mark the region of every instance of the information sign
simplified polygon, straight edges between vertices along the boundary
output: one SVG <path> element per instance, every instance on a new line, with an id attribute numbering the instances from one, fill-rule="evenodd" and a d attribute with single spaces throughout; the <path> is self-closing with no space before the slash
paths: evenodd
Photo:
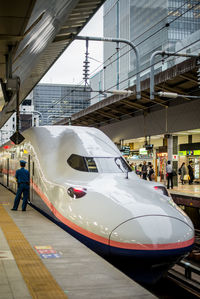
<path id="1" fill-rule="evenodd" d="M 194 155 L 193 150 L 189 151 L 187 151 L 187 155 L 190 155 L 188 156 L 193 155 Z"/>
<path id="2" fill-rule="evenodd" d="M 148 150 L 147 152 L 146 148 L 140 148 L 139 150 L 139 154 L 142 155 L 147 155 L 148 154 Z"/>
<path id="3" fill-rule="evenodd" d="M 50 245 L 46 246 L 35 246 L 33 247 L 37 250 L 38 249 L 53 249 L 52 246 L 48 246 Z"/>
<path id="4" fill-rule="evenodd" d="M 178 161 L 178 155 L 173 155 L 173 160 Z"/>
<path id="5" fill-rule="evenodd" d="M 39 249 L 36 251 L 40 254 L 49 254 L 56 253 L 56 250 L 50 249 Z"/>
<path id="6" fill-rule="evenodd" d="M 186 156 L 187 154 L 187 152 L 185 151 L 179 151 L 178 154 L 180 156 Z"/>
<path id="7" fill-rule="evenodd" d="M 56 253 L 51 253 L 53 254 L 40 254 L 40 257 L 44 259 L 55 258 L 60 258 L 60 254 Z"/>
<path id="8" fill-rule="evenodd" d="M 189 156 L 193 155 L 196 156 L 200 156 L 200 150 L 188 150 L 186 151 L 179 151 L 178 154 L 180 156 Z"/>
<path id="9" fill-rule="evenodd" d="M 194 150 L 193 153 L 194 151 L 194 155 L 199 155 L 200 157 L 200 150 Z"/>
<path id="10" fill-rule="evenodd" d="M 123 154 L 125 155 L 129 155 L 130 153 L 130 146 L 124 146 L 122 150 L 123 150 Z"/>
<path id="11" fill-rule="evenodd" d="M 53 246 L 34 246 L 34 247 L 39 255 L 40 255 L 40 257 L 44 259 L 53 258 L 60 258 L 61 256 L 61 254 L 60 253 L 56 253 L 58 252 L 51 247 Z"/>

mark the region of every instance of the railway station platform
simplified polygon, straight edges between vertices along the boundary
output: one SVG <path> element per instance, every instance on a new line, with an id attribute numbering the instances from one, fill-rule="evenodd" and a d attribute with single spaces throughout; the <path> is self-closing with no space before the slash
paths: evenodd
<path id="1" fill-rule="evenodd" d="M 18 211 L 10 211 L 13 205 L 14 195 L 0 184 L 0 299 L 8 299 L 49 298 L 90 299 L 118 298 L 122 299 L 137 298 L 156 298 L 151 293 L 132 280 L 70 235 L 30 206 L 28 206 L 26 212 L 21 211 L 21 202 Z"/>
<path id="2" fill-rule="evenodd" d="M 196 184 L 192 185 L 187 184 L 181 185 L 179 184 L 176 188 L 176 186 L 172 189 L 167 190 L 170 192 L 170 193 L 173 199 L 178 205 L 182 205 L 195 208 L 200 208 L 200 184 L 194 185 Z"/>
<path id="3" fill-rule="evenodd" d="M 187 196 L 191 196 L 199 198 L 200 201 L 200 184 L 191 184 L 193 185 L 185 184 L 183 185 L 179 184 L 179 185 L 174 187 L 173 189 L 169 189 L 170 193 L 182 194 Z"/>

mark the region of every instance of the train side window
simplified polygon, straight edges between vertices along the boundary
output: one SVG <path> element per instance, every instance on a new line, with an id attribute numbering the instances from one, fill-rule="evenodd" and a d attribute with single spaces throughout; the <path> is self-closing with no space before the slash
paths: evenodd
<path id="1" fill-rule="evenodd" d="M 72 168 L 80 171 L 88 172 L 88 169 L 86 165 L 84 157 L 74 154 L 73 154 L 68 158 L 67 162 Z"/>

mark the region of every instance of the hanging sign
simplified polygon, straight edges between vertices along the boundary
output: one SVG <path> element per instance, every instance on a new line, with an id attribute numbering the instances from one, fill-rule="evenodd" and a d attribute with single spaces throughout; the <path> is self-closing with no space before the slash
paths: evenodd
<path id="1" fill-rule="evenodd" d="M 173 155 L 173 159 L 174 161 L 178 161 L 178 153 L 177 155 Z"/>

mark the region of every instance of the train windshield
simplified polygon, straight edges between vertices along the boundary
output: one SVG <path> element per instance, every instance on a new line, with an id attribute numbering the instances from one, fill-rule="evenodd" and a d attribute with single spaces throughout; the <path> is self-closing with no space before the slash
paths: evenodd
<path id="1" fill-rule="evenodd" d="M 121 157 L 85 157 L 78 155 L 72 154 L 67 161 L 70 166 L 75 169 L 81 171 L 88 172 L 109 173 L 131 172 L 132 171 L 130 167 L 125 160 Z"/>

